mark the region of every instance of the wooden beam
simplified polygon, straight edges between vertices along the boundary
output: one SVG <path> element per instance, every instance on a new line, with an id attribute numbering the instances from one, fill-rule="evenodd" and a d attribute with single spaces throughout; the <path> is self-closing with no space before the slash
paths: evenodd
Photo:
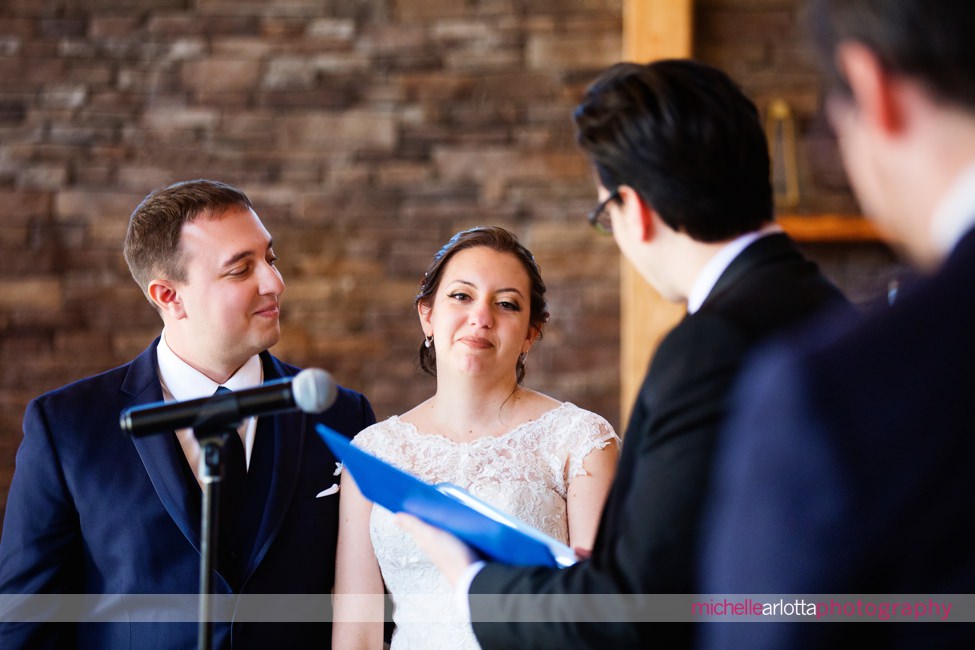
<path id="1" fill-rule="evenodd" d="M 625 0 L 623 8 L 623 42 L 624 58 L 629 61 L 646 62 L 663 58 L 685 58 L 691 56 L 692 51 L 693 21 L 693 0 Z"/>
<path id="2" fill-rule="evenodd" d="M 799 216 L 783 215 L 777 218 L 778 222 L 789 235 L 797 241 L 826 243 L 833 242 L 879 242 L 883 241 L 880 231 L 868 220 L 859 216 L 831 215 Z"/>
<path id="3" fill-rule="evenodd" d="M 676 305 L 665 300 L 648 284 L 624 258 L 621 267 L 621 420 L 624 430 L 649 362 L 660 341 L 673 327 L 686 311 L 684 305 Z M 693 17 L 693 0 L 625 0 L 623 8 L 623 58 L 628 61 L 645 62 L 665 58 L 688 58 L 692 53 Z"/>

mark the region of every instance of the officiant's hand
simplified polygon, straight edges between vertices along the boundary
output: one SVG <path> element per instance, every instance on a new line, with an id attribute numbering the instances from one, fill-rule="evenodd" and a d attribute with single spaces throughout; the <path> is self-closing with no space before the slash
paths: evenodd
<path id="1" fill-rule="evenodd" d="M 396 523 L 414 538 L 418 545 L 437 567 L 450 583 L 452 587 L 456 587 L 458 580 L 468 567 L 479 559 L 474 550 L 454 536 L 438 528 L 434 527 L 411 515 L 400 512 L 395 517 Z"/>

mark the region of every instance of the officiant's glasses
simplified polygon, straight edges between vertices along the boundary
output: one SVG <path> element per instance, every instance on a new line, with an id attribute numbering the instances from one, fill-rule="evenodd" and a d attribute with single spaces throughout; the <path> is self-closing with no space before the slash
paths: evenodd
<path id="1" fill-rule="evenodd" d="M 620 195 L 618 191 L 614 191 L 604 200 L 597 205 L 597 207 L 588 214 L 588 220 L 590 225 L 595 229 L 602 234 L 612 234 L 612 223 L 610 214 L 608 210 L 609 204 L 620 199 Z"/>

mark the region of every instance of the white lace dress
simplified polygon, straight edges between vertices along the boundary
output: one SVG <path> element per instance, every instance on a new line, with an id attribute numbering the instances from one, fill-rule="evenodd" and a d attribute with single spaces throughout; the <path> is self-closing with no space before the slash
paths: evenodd
<path id="1" fill-rule="evenodd" d="M 450 482 L 561 541 L 568 542 L 566 503 L 567 486 L 573 477 L 584 474 L 583 460 L 590 452 L 620 440 L 604 418 L 566 402 L 501 436 L 483 438 L 460 444 L 438 435 L 425 435 L 396 415 L 364 430 L 354 438 L 353 444 L 431 483 Z M 409 536 L 393 523 L 390 511 L 374 505 L 370 520 L 370 535 L 386 586 L 393 599 L 395 629 L 391 650 L 443 648 L 453 650 L 479 647 L 468 623 L 460 617 L 452 588 Z"/>

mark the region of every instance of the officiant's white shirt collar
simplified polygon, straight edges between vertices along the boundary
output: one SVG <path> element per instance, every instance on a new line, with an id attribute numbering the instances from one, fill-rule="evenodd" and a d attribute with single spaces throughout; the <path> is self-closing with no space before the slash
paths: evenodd
<path id="1" fill-rule="evenodd" d="M 699 310 L 718 281 L 720 277 L 736 258 L 753 242 L 765 236 L 782 232 L 781 226 L 773 222 L 757 230 L 739 236 L 729 242 L 715 253 L 699 273 L 693 284 L 687 300 L 687 312 L 692 314 Z"/>

